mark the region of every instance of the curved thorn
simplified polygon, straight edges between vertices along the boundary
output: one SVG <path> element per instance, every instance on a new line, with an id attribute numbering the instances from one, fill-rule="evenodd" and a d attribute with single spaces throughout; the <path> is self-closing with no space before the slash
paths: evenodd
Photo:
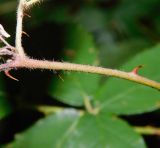
<path id="1" fill-rule="evenodd" d="M 12 76 L 9 72 L 9 70 L 5 70 L 4 72 L 6 76 L 16 81 L 20 81 L 19 80 Z"/>
<path id="2" fill-rule="evenodd" d="M 138 75 L 138 73 L 139 69 L 143 67 L 143 65 L 141 65 L 137 66 L 137 67 L 133 69 L 131 73 L 136 74 L 134 75 Z"/>
<path id="3" fill-rule="evenodd" d="M 10 34 L 7 33 L 1 24 L 0 25 L 0 35 L 6 38 L 10 37 Z"/>
<path id="4" fill-rule="evenodd" d="M 26 13 L 25 13 L 24 14 L 24 15 L 30 18 L 32 17 L 28 14 Z"/>
<path id="5" fill-rule="evenodd" d="M 26 32 L 22 31 L 22 33 L 28 37 L 30 37 Z"/>

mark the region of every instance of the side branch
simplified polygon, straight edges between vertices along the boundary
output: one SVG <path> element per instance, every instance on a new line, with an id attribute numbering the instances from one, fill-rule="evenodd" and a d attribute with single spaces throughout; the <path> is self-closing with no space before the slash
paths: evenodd
<path id="1" fill-rule="evenodd" d="M 22 41 L 23 27 L 23 23 L 24 11 L 34 4 L 40 1 L 41 0 L 29 0 L 31 1 L 25 0 L 19 0 L 19 2 L 17 10 L 17 18 L 16 33 L 16 37 L 15 42 L 16 52 L 20 54 L 19 55 L 22 57 L 25 57 L 25 53 L 23 48 L 22 45 Z"/>
<path id="2" fill-rule="evenodd" d="M 86 72 L 90 73 L 99 74 L 116 77 L 128 80 L 142 84 L 156 89 L 160 90 L 160 83 L 157 82 L 146 78 L 138 75 L 134 73 L 130 72 L 125 72 L 118 70 L 111 69 L 99 67 L 94 66 L 77 64 L 71 63 L 66 63 L 51 61 L 37 60 L 28 58 L 24 58 L 24 59 L 19 58 L 19 59 L 10 65 L 10 68 L 20 68 L 37 69 L 41 69 L 58 70 L 74 71 L 81 72 Z M 1 70 L 1 66 L 0 68 Z"/>
<path id="3" fill-rule="evenodd" d="M 135 129 L 135 131 L 140 134 L 147 135 L 155 135 L 160 136 L 160 128 L 158 127 L 147 126 L 141 127 L 137 126 L 133 128 Z"/>
<path id="4" fill-rule="evenodd" d="M 19 3 L 17 11 L 17 20 L 16 33 L 16 37 L 15 42 L 16 52 L 19 53 L 20 56 L 22 57 L 26 56 L 25 55 L 22 45 L 22 40 L 23 26 L 24 9 L 24 0 L 20 0 Z"/>

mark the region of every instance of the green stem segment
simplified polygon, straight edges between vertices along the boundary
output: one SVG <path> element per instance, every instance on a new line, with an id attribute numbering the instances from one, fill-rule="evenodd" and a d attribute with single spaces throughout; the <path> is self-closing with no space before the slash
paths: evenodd
<path id="1" fill-rule="evenodd" d="M 160 90 L 160 83 L 157 82 L 144 77 L 138 75 L 132 72 L 123 72 L 123 71 L 106 68 L 93 66 L 87 65 L 76 64 L 72 63 L 58 62 L 52 61 L 38 60 L 27 58 L 25 57 L 20 60 L 15 67 L 27 68 L 32 69 L 41 69 L 58 70 L 74 71 L 81 72 L 86 72 L 90 73 L 99 74 L 116 77 L 123 79 L 125 79 L 131 81 L 148 86 L 154 88 L 158 90 Z"/>
<path id="2" fill-rule="evenodd" d="M 153 127 L 151 126 L 147 126 L 141 127 L 137 126 L 139 127 L 134 127 L 135 131 L 141 134 L 146 135 L 156 135 L 160 136 L 160 128 Z"/>

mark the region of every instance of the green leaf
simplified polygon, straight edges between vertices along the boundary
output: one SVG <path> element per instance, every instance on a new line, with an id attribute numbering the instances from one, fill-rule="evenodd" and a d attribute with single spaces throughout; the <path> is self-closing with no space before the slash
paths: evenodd
<path id="1" fill-rule="evenodd" d="M 101 110 L 118 114 L 132 114 L 141 113 L 149 111 L 152 111 L 160 107 L 160 92 L 151 88 L 138 84 L 124 80 L 119 79 L 115 78 L 110 78 L 103 86 L 99 88 L 95 97 L 95 103 L 100 109 Z M 122 69 L 126 71 L 131 71 L 131 70 L 139 65 L 144 65 L 144 66 L 139 72 L 140 75 L 147 77 L 154 80 L 160 81 L 160 67 L 158 66 L 160 62 L 160 44 L 152 49 L 146 51 L 136 56 L 121 68 Z"/>
<path id="2" fill-rule="evenodd" d="M 64 80 L 64 82 L 63 83 L 60 79 L 55 82 L 57 83 L 53 82 L 50 89 L 50 94 L 55 97 L 59 100 L 68 104 L 78 106 L 82 106 L 84 98 L 87 98 L 92 99 L 93 95 L 96 90 L 97 89 L 100 76 L 96 75 L 91 75 L 84 73 L 72 73 L 68 74 L 66 73 L 62 76 Z M 68 34 L 66 43 L 67 48 L 72 54 L 72 58 L 68 57 L 65 58 L 71 60 L 68 60 L 76 63 L 87 64 L 93 65 L 97 63 L 97 53 L 94 44 L 92 36 L 87 32 L 79 25 L 71 25 L 68 30 Z"/>
<path id="3" fill-rule="evenodd" d="M 59 24 L 63 24 L 67 22 L 71 21 L 71 15 L 69 15 L 69 10 L 70 10 L 68 6 L 64 5 L 59 5 L 61 6 L 57 5 L 52 9 L 51 13 L 49 13 L 48 18 L 49 20 L 55 22 Z"/>
<path id="4" fill-rule="evenodd" d="M 94 116 L 87 114 L 82 115 L 78 112 L 74 110 L 64 110 L 64 111 L 48 117 L 39 121 L 32 127 L 28 130 L 22 134 L 16 136 L 16 141 L 10 146 L 13 148 L 36 148 L 36 147 L 40 148 L 44 148 L 44 146 L 47 148 L 102 148 L 106 147 L 111 148 L 125 148 L 123 147 L 132 148 L 146 148 L 143 139 L 136 133 L 133 130 L 129 125 L 117 118 L 111 116 L 101 115 Z"/>
<path id="5" fill-rule="evenodd" d="M 123 0 L 113 12 L 113 14 L 111 17 L 112 20 L 115 20 L 116 24 L 118 24 L 119 29 L 123 29 L 121 31 L 127 32 L 128 35 L 132 37 L 137 37 L 141 36 L 142 31 L 143 32 L 141 27 L 140 26 L 137 22 L 139 21 L 139 19 L 147 17 L 150 18 L 150 22 L 152 21 L 151 19 L 153 14 L 152 13 L 153 11 L 156 7 L 156 5 L 159 5 L 159 0 L 155 0 L 149 1 L 151 0 L 145 0 L 131 1 Z M 146 36 L 142 37 L 145 38 L 146 38 Z M 153 29 L 149 30 L 152 31 L 152 30 Z"/>
<path id="6" fill-rule="evenodd" d="M 106 24 L 108 23 L 108 17 L 103 9 L 99 9 L 98 7 L 82 7 L 78 12 L 75 18 L 75 21 L 80 24 L 86 29 L 92 32 L 97 32 L 99 34 L 102 30 L 105 31 L 107 28 Z M 103 30 L 104 28 L 105 30 Z"/>
<path id="7" fill-rule="evenodd" d="M 1 119 L 10 113 L 11 110 L 9 102 L 6 100 L 6 97 L 3 91 L 0 90 L 0 119 Z"/>
<path id="8" fill-rule="evenodd" d="M 0 119 L 1 119 L 7 115 L 11 112 L 11 107 L 8 101 L 7 101 L 5 92 L 3 86 L 3 82 L 0 76 Z"/>

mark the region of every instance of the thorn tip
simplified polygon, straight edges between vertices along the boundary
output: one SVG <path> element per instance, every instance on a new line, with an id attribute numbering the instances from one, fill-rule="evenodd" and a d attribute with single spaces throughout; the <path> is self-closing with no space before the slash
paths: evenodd
<path id="1" fill-rule="evenodd" d="M 139 68 L 140 70 L 143 66 L 144 65 L 140 65 L 138 66 L 131 71 L 131 73 L 136 74 L 134 75 L 138 75 Z"/>
<path id="2" fill-rule="evenodd" d="M 5 70 L 7 71 L 4 71 L 5 75 L 10 78 L 16 81 L 20 81 L 19 80 L 12 76 L 9 72 L 9 70 Z"/>
<path id="3" fill-rule="evenodd" d="M 24 31 L 21 32 L 28 37 L 31 37 Z"/>

